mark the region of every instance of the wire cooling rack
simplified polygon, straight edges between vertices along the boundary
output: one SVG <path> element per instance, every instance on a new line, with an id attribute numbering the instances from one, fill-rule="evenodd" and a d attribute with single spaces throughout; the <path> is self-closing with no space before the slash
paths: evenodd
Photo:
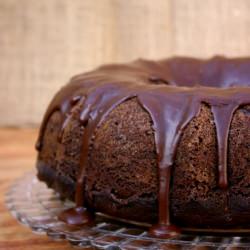
<path id="1" fill-rule="evenodd" d="M 224 249 L 229 250 L 250 249 L 250 237 L 245 236 L 229 237 L 206 235 L 182 234 L 175 238 L 169 239 L 162 239 L 154 238 L 148 234 L 146 228 L 111 219 L 101 214 L 97 214 L 96 222 L 94 226 L 74 227 L 68 225 L 58 220 L 57 215 L 62 211 L 75 205 L 69 201 L 64 201 L 60 199 L 59 195 L 49 188 L 43 183 L 38 181 L 34 172 L 31 172 L 16 181 L 10 188 L 6 195 L 6 204 L 9 210 L 18 221 L 27 226 L 35 233 L 46 234 L 54 240 L 65 240 L 74 246 L 86 249 L 92 247 L 97 249 L 118 250 L 144 250 L 149 249 L 176 250 L 180 249 L 197 250 Z"/>

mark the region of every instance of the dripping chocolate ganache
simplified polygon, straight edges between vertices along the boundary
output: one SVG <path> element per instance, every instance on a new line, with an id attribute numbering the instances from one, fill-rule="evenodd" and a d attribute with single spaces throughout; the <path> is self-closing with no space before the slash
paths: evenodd
<path id="1" fill-rule="evenodd" d="M 70 224 L 93 223 L 95 210 L 118 217 L 153 224 L 149 230 L 152 234 L 161 237 L 167 237 L 178 234 L 182 228 L 231 229 L 250 227 L 250 59 L 246 58 L 229 59 L 222 57 L 217 57 L 207 60 L 177 57 L 159 61 L 138 60 L 129 64 L 116 64 L 103 66 L 93 71 L 73 77 L 70 82 L 57 93 L 47 110 L 42 123 L 36 147 L 39 152 L 37 162 L 38 178 L 64 196 L 76 201 L 76 208 L 64 212 L 58 217 Z"/>

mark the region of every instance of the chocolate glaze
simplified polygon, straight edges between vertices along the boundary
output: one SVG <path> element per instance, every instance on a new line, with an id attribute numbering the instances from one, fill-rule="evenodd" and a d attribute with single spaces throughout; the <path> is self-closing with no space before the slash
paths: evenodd
<path id="1" fill-rule="evenodd" d="M 59 219 L 65 222 L 70 225 L 89 225 L 93 223 L 94 219 L 94 214 L 90 212 L 85 208 L 82 205 L 81 207 L 77 207 L 66 210 L 59 214 Z"/>
<path id="2" fill-rule="evenodd" d="M 94 138 L 96 129 L 110 112 L 118 105 L 132 97 L 136 97 L 141 106 L 149 113 L 152 119 L 158 160 L 159 178 L 159 192 L 158 196 L 159 208 L 158 224 L 151 226 L 150 233 L 158 237 L 170 237 L 179 233 L 180 229 L 171 224 L 169 208 L 169 198 L 172 168 L 178 143 L 183 131 L 188 124 L 199 112 L 202 102 L 209 105 L 213 114 L 217 137 L 218 149 L 218 187 L 224 190 L 228 187 L 227 172 L 227 162 L 228 134 L 233 114 L 238 107 L 250 103 L 250 60 L 245 58 L 231 59 L 220 57 L 215 57 L 209 60 L 202 60 L 187 58 L 174 58 L 157 62 L 142 60 L 138 60 L 128 65 L 109 65 L 101 67 L 94 71 L 74 77 L 69 84 L 62 88 L 52 101 L 45 115 L 41 128 L 36 148 L 41 151 L 43 136 L 48 120 L 55 111 L 60 111 L 62 118 L 62 126 L 59 136 L 59 141 L 62 137 L 64 130 L 71 118 L 71 108 L 79 102 L 81 109 L 79 120 L 84 128 L 82 152 L 80 162 L 80 173 L 77 180 L 75 200 L 76 208 L 64 212 L 59 218 L 71 224 L 82 224 L 89 223 L 94 217 L 85 209 L 84 192 L 88 157 Z"/>

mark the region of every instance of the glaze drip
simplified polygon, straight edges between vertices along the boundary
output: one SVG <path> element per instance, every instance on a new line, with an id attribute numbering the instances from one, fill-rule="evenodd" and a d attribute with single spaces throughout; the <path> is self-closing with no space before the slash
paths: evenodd
<path id="1" fill-rule="evenodd" d="M 211 108 L 216 129 L 218 149 L 218 187 L 225 190 L 228 186 L 227 173 L 227 161 L 228 139 L 229 130 L 233 114 L 238 107 L 250 103 L 250 81 L 242 83 L 242 79 L 250 79 L 250 72 L 246 66 L 250 62 L 243 59 L 225 59 L 221 57 L 216 57 L 208 61 L 186 58 L 181 59 L 177 58 L 156 62 L 140 60 L 126 65 L 112 65 L 104 66 L 94 71 L 73 78 L 70 83 L 59 92 L 50 105 L 46 113 L 41 127 L 37 145 L 38 150 L 42 150 L 42 140 L 46 125 L 50 117 L 55 111 L 60 111 L 62 118 L 62 128 L 59 134 L 59 139 L 63 137 L 64 130 L 70 120 L 72 107 L 79 104 L 81 108 L 79 120 L 84 128 L 82 143 L 82 152 L 80 162 L 80 171 L 77 179 L 75 200 L 76 208 L 64 212 L 59 218 L 71 224 L 85 224 L 93 220 L 93 215 L 85 207 L 84 193 L 86 176 L 86 170 L 89 164 L 88 157 L 94 137 L 95 130 L 115 107 L 130 98 L 136 97 L 139 103 L 151 116 L 155 133 L 155 141 L 158 160 L 159 189 L 158 200 L 159 204 L 158 223 L 149 230 L 154 236 L 166 238 L 177 234 L 181 231 L 176 226 L 171 224 L 170 211 L 170 193 L 171 173 L 173 166 L 177 147 L 184 129 L 199 112 L 201 103 L 207 103 Z M 225 67 L 233 69 L 234 74 L 230 71 L 231 78 L 225 75 Z M 226 88 L 237 83 L 238 87 Z M 220 88 L 214 88 L 216 83 Z M 158 84 L 152 84 L 155 80 Z"/>
<path id="2" fill-rule="evenodd" d="M 221 189 L 227 189 L 228 185 L 227 170 L 227 163 L 228 141 L 228 135 L 230 126 L 234 111 L 238 108 L 238 105 L 232 104 L 225 104 L 225 106 L 222 102 L 221 104 L 212 106 L 212 111 L 214 118 L 216 129 L 218 144 L 218 167 L 219 177 L 218 184 Z"/>

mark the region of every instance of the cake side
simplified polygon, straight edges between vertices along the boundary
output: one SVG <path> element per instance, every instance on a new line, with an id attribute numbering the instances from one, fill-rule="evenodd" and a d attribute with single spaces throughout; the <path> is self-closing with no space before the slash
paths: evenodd
<path id="1" fill-rule="evenodd" d="M 95 133 L 95 139 L 90 154 L 85 195 L 88 206 L 98 211 L 125 218 L 148 222 L 156 222 L 158 207 L 157 197 L 158 187 L 157 159 L 151 117 L 138 103 L 135 98 L 121 104 L 111 112 Z M 218 175 L 217 170 L 217 146 L 212 114 L 209 107 L 203 103 L 198 116 L 192 120 L 185 130 L 180 140 L 176 155 L 171 186 L 171 220 L 182 226 L 207 227 L 236 226 L 231 214 L 238 216 L 243 212 L 249 217 L 248 203 L 239 213 L 238 209 L 240 200 L 239 195 L 229 195 L 228 191 L 220 190 L 217 186 Z M 43 138 L 44 146 L 38 157 L 38 177 L 66 197 L 73 199 L 81 152 L 81 140 L 84 129 L 77 119 L 81 108 L 77 105 L 73 108 L 72 117 L 65 130 L 60 143 L 51 145 L 50 141 L 56 141 L 59 131 L 60 118 L 55 112 L 50 118 Z M 229 165 L 229 172 L 235 171 L 239 159 L 245 159 L 245 170 L 249 165 L 249 150 L 248 146 L 250 142 L 247 132 L 250 128 L 249 115 L 247 107 L 236 111 L 230 130 Z M 234 185 L 233 175 L 229 175 L 230 191 L 234 189 L 234 194 L 238 192 L 238 186 Z M 237 152 L 245 152 L 245 154 L 239 154 L 239 158 L 235 155 L 233 145 L 237 145 Z M 243 130 L 243 138 L 239 137 L 234 132 Z M 234 158 L 230 157 L 230 153 Z"/>
<path id="2" fill-rule="evenodd" d="M 231 218 L 233 222 L 240 224 L 238 225 L 250 224 L 250 216 L 248 212 L 250 205 L 250 104 L 245 106 L 241 107 L 236 111 L 234 116 L 232 120 L 230 132 L 229 137 L 229 152 L 228 156 L 229 172 L 230 188 L 228 192 L 229 202 L 228 201 L 229 209 L 231 212 Z"/>

